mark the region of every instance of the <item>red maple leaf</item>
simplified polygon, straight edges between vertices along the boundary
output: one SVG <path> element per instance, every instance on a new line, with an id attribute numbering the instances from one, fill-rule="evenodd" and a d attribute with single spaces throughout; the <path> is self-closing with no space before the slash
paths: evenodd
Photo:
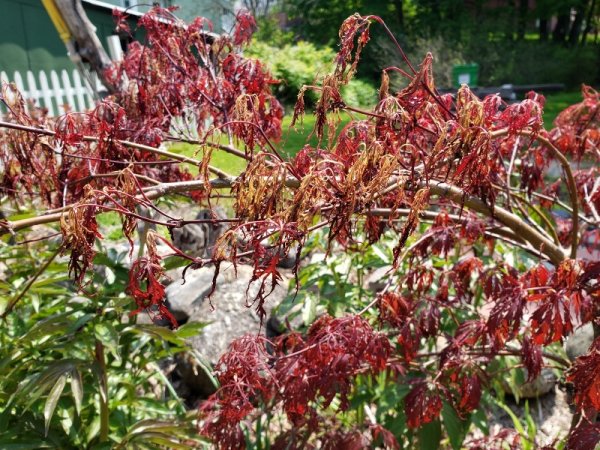
<path id="1" fill-rule="evenodd" d="M 597 449 L 597 446 L 600 441 L 600 424 L 596 423 L 592 424 L 584 420 L 582 420 L 580 424 L 569 434 L 565 450 L 593 450 Z"/>
<path id="2" fill-rule="evenodd" d="M 405 398 L 405 412 L 407 419 L 407 424 L 409 428 L 417 428 L 438 418 L 442 408 L 442 402 L 439 394 L 435 391 L 431 390 L 427 382 L 423 381 L 417 383 Z"/>
<path id="3" fill-rule="evenodd" d="M 600 337 L 593 343 L 588 353 L 582 356 L 578 357 L 572 367 L 567 371 L 566 376 L 567 381 L 573 383 L 574 393 L 574 403 L 579 410 L 585 410 L 592 409 L 596 411 L 600 411 Z"/>

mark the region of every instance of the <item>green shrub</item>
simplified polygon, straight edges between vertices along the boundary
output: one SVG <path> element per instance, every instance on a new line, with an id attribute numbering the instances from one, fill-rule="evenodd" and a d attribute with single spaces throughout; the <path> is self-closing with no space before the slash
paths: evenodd
<path id="1" fill-rule="evenodd" d="M 275 89 L 277 97 L 285 103 L 294 102 L 301 87 L 305 85 L 315 84 L 315 75 L 321 76 L 329 71 L 336 53 L 328 47 L 319 49 L 311 43 L 301 41 L 293 45 L 288 44 L 280 48 L 274 47 L 264 42 L 254 41 L 246 52 L 247 56 L 259 59 L 266 63 L 274 77 L 282 81 Z M 308 99 L 312 100 L 316 99 L 316 95 L 308 94 Z"/>
<path id="2" fill-rule="evenodd" d="M 332 49 L 327 47 L 319 48 L 308 42 L 300 41 L 292 45 L 287 43 L 281 49 L 260 41 L 254 41 L 246 51 L 247 56 L 259 59 L 267 64 L 273 76 L 282 82 L 274 89 L 279 100 L 285 103 L 290 104 L 295 102 L 299 91 L 304 85 L 314 85 L 318 79 L 330 71 L 336 54 Z M 348 104 L 370 105 L 376 101 L 376 89 L 368 83 L 358 80 L 352 80 L 349 85 L 343 88 L 342 92 Z M 310 104 L 317 99 L 317 94 L 309 90 L 306 94 L 307 103 Z"/>
<path id="3" fill-rule="evenodd" d="M 511 42 L 510 45 L 505 41 L 494 42 L 472 43 L 466 52 L 466 56 L 479 63 L 481 68 L 480 79 L 486 85 L 499 85 L 504 83 L 521 84 L 544 83 L 563 83 L 568 87 L 577 87 L 582 83 L 592 84 L 598 80 L 599 72 L 598 48 L 594 46 L 571 48 L 551 43 L 542 43 L 538 41 L 531 41 Z"/>
<path id="4" fill-rule="evenodd" d="M 498 86 L 506 83 L 517 84 L 563 83 L 569 88 L 578 88 L 582 83 L 595 84 L 600 80 L 600 66 L 598 46 L 593 45 L 572 48 L 550 42 L 530 41 L 512 41 L 505 39 L 496 39 L 480 34 L 478 38 L 472 36 L 459 42 L 438 36 L 416 37 L 401 43 L 409 59 L 415 68 L 420 64 L 428 51 L 434 55 L 434 74 L 438 87 L 452 87 L 451 70 L 454 65 L 470 62 L 478 63 L 480 67 L 479 82 L 480 86 Z M 376 39 L 377 49 L 374 57 L 381 70 L 385 66 L 394 66 L 407 69 L 395 47 L 386 38 Z M 398 76 L 391 79 L 396 88 L 406 84 L 405 79 Z"/>
<path id="5" fill-rule="evenodd" d="M 345 102 L 350 105 L 367 106 L 374 105 L 378 99 L 378 91 L 370 83 L 357 79 L 352 79 L 348 85 L 344 86 L 341 90 L 342 95 Z"/>
<path id="6" fill-rule="evenodd" d="M 435 36 L 431 37 L 418 37 L 410 39 L 410 41 L 403 44 L 403 48 L 408 58 L 416 69 L 427 53 L 431 52 L 434 58 L 434 63 L 433 68 L 436 84 L 442 87 L 448 87 L 452 86 L 452 66 L 463 63 L 467 60 L 461 45 L 448 45 L 448 42 L 440 36 Z M 401 68 L 406 69 L 406 65 L 399 54 L 393 43 L 392 44 L 386 36 L 382 36 L 375 41 L 377 46 L 374 52 L 374 57 L 381 69 L 385 67 L 394 66 Z M 392 86 L 396 89 L 400 88 L 408 84 L 407 78 L 398 76 L 392 76 Z"/>

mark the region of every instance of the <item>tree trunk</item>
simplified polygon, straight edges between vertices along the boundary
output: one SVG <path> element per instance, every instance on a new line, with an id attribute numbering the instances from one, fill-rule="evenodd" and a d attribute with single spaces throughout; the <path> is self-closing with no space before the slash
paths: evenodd
<path id="1" fill-rule="evenodd" d="M 564 43 L 567 33 L 570 21 L 570 15 L 568 10 L 562 13 L 558 16 L 556 24 L 553 31 L 553 41 L 559 43 Z"/>
<path id="2" fill-rule="evenodd" d="M 539 33 L 540 41 L 547 41 L 548 39 L 548 19 L 546 18 L 540 18 L 539 21 Z"/>
<path id="3" fill-rule="evenodd" d="M 576 15 L 572 25 L 569 31 L 569 35 L 568 40 L 569 45 L 574 46 L 578 43 L 584 16 L 585 12 L 583 6 L 579 6 L 576 10 Z"/>
<path id="4" fill-rule="evenodd" d="M 396 11 L 396 16 L 398 23 L 400 29 L 404 32 L 404 23 L 403 4 L 403 0 L 395 0 L 394 3 Z"/>
<path id="5" fill-rule="evenodd" d="M 60 12 L 72 35 L 76 45 L 77 52 L 83 61 L 89 63 L 91 67 L 97 74 L 100 80 L 110 93 L 115 93 L 116 87 L 109 82 L 105 75 L 105 70 L 111 65 L 111 61 L 96 34 L 96 29 L 87 16 L 84 10 L 80 0 L 54 0 L 56 6 Z"/>
<path id="6" fill-rule="evenodd" d="M 594 12 L 596 7 L 596 0 L 592 0 L 589 7 L 586 19 L 586 24 L 582 34 L 581 40 L 581 44 L 582 46 L 586 44 L 587 35 L 588 35 L 591 30 L 592 21 L 594 16 Z"/>
<path id="7" fill-rule="evenodd" d="M 528 0 L 519 0 L 519 7 L 517 25 L 517 40 L 523 40 L 525 36 L 527 22 L 528 8 Z"/>

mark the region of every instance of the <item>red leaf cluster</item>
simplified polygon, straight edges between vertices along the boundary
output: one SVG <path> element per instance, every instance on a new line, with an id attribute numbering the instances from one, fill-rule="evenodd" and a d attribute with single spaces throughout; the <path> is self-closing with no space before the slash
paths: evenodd
<path id="1" fill-rule="evenodd" d="M 210 403 L 203 407 L 203 412 L 208 415 L 202 432 L 223 444 L 221 448 L 235 448 L 234 441 L 239 421 L 253 411 L 256 401 L 278 404 L 298 430 L 304 427 L 314 431 L 320 421 L 314 404 L 318 400 L 321 407 L 329 405 L 335 397 L 340 399 L 340 410 L 348 409 L 348 398 L 354 377 L 360 372 L 384 370 L 391 351 L 390 343 L 384 335 L 374 332 L 365 320 L 355 315 L 337 319 L 325 315 L 313 324 L 305 337 L 295 334 L 281 337 L 272 357 L 267 354 L 263 342 L 255 338 L 246 337 L 234 342 L 218 364 L 221 388 L 214 396 Z M 228 429 L 226 439 L 221 433 Z"/>
<path id="2" fill-rule="evenodd" d="M 141 257 L 134 261 L 129 271 L 129 281 L 127 291 L 134 299 L 139 308 L 130 314 L 136 314 L 142 311 L 146 311 L 155 319 L 164 318 L 170 321 L 173 327 L 177 329 L 178 325 L 176 320 L 164 303 L 165 293 L 165 289 L 160 280 L 164 273 L 164 270 L 160 264 L 161 258 L 157 251 L 156 244 L 156 236 L 154 232 L 150 232 L 147 236 L 147 256 Z"/>

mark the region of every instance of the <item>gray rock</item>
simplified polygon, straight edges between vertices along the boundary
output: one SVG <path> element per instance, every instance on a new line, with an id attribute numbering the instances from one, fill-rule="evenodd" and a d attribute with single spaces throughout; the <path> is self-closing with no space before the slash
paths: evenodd
<path id="1" fill-rule="evenodd" d="M 211 289 L 215 270 L 214 266 L 207 266 L 196 270 L 190 269 L 186 272 L 185 283 L 182 278 L 182 273 L 183 269 L 179 269 L 167 274 L 174 280 L 165 289 L 168 305 L 170 310 L 179 322 L 183 322 L 189 320 L 192 315 L 200 308 Z M 218 290 L 224 284 L 228 284 L 235 280 L 235 272 L 232 266 L 228 266 L 222 265 L 216 284 Z M 239 269 L 246 266 L 238 266 Z"/>
<path id="2" fill-rule="evenodd" d="M 531 399 L 540 397 L 545 395 L 554 390 L 557 381 L 557 377 L 551 369 L 547 368 L 543 368 L 539 376 L 532 381 L 523 383 L 520 386 L 511 388 L 507 382 L 503 380 L 501 383 L 502 387 L 505 392 L 521 399 Z M 525 378 L 527 378 L 527 370 L 523 369 Z"/>
<path id="3" fill-rule="evenodd" d="M 235 339 L 247 334 L 265 333 L 266 319 L 273 308 L 280 303 L 287 293 L 287 283 L 285 279 L 267 299 L 264 305 L 267 315 L 262 326 L 260 318 L 256 311 L 256 305 L 248 305 L 247 302 L 253 300 L 259 288 L 258 283 L 253 283 L 248 289 L 248 285 L 252 277 L 252 267 L 248 266 L 238 265 L 236 278 L 232 267 L 223 267 L 220 276 L 221 280 L 218 284 L 210 302 L 200 296 L 194 301 L 195 305 L 189 318 L 189 322 L 203 322 L 208 324 L 199 335 L 193 337 L 188 340 L 189 345 L 201 358 L 208 365 L 214 367 L 231 342 Z M 209 374 L 195 358 L 190 358 L 189 354 L 178 357 L 177 371 L 183 382 L 194 394 L 203 396 L 211 394 L 215 389 Z M 203 289 L 204 295 L 209 291 L 210 285 L 203 287 L 199 286 L 199 290 Z"/>
<path id="4" fill-rule="evenodd" d="M 379 292 L 383 290 L 388 282 L 389 278 L 393 274 L 389 273 L 392 268 L 392 265 L 387 265 L 376 269 L 367 276 L 365 283 L 365 287 L 369 290 L 375 292 Z"/>
<path id="5" fill-rule="evenodd" d="M 184 252 L 191 256 L 203 258 L 210 256 L 217 240 L 228 227 L 228 223 L 210 222 L 204 223 L 194 223 L 185 225 L 180 228 L 172 228 L 171 233 L 173 244 Z M 223 209 L 216 206 L 213 211 L 206 209 L 201 210 L 196 217 L 197 220 L 223 219 L 227 217 Z"/>
<path id="6" fill-rule="evenodd" d="M 278 262 L 277 267 L 287 269 L 291 269 L 295 267 L 296 261 L 298 254 L 297 247 L 293 246 L 290 250 L 286 256 L 282 255 L 282 259 Z"/>
<path id="7" fill-rule="evenodd" d="M 532 381 L 524 383 L 523 385 L 519 386 L 519 393 L 520 398 L 528 399 L 533 398 L 537 398 L 546 394 L 553 390 L 558 378 L 551 369 L 543 368 L 539 376 Z"/>
<path id="8" fill-rule="evenodd" d="M 565 351 L 570 361 L 574 361 L 578 357 L 587 353 L 594 339 L 594 332 L 592 323 L 587 323 L 573 332 L 566 340 L 565 345 Z"/>

